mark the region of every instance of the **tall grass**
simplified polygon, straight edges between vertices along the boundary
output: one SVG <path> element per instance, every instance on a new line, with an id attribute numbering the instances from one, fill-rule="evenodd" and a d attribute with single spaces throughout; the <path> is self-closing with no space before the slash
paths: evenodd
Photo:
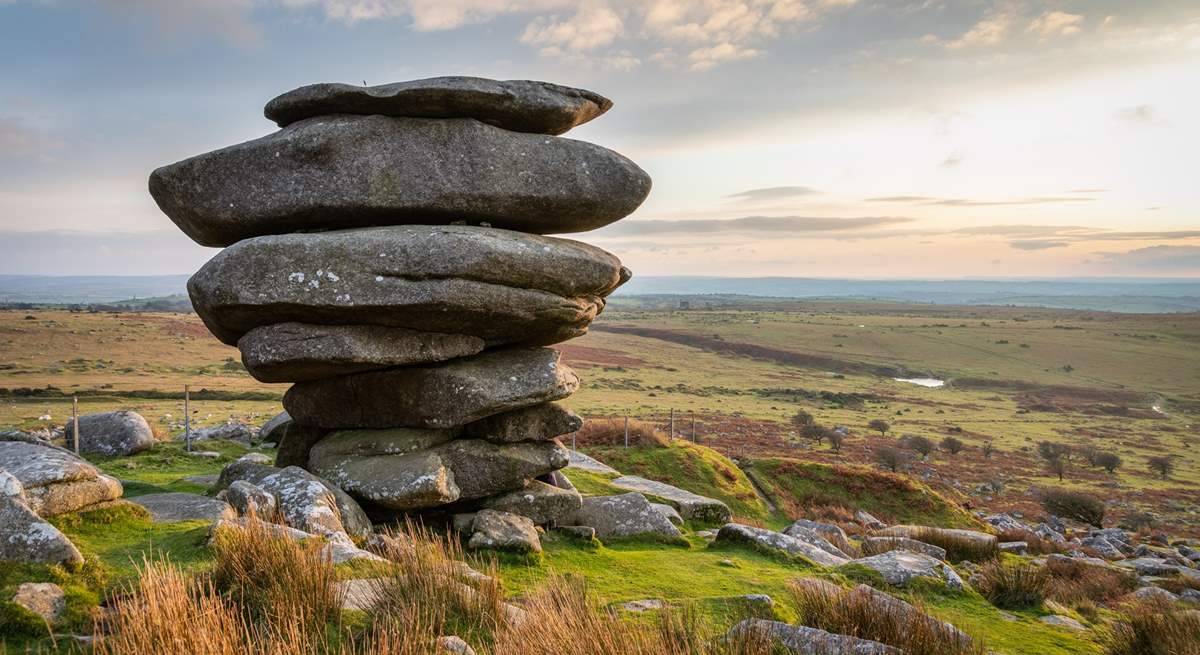
<path id="1" fill-rule="evenodd" d="M 1102 639 L 1106 655 L 1195 655 L 1200 653 L 1200 611 L 1183 609 L 1174 604 L 1149 601 L 1128 606 L 1103 635 Z"/>
<path id="2" fill-rule="evenodd" d="M 1002 530 L 998 536 L 999 542 L 1016 542 L 1021 541 L 1025 542 L 1029 553 L 1034 554 L 1066 553 L 1066 546 L 1048 539 L 1043 539 L 1032 531 L 1021 529 Z"/>
<path id="3" fill-rule="evenodd" d="M 926 614 L 923 609 L 883 595 L 870 593 L 866 589 L 838 590 L 831 585 L 797 583 L 790 584 L 789 590 L 797 609 L 801 624 L 834 633 L 849 635 L 882 643 L 898 648 L 908 655 L 982 655 L 986 652 L 983 644 L 966 637 L 948 625 Z"/>
<path id="4" fill-rule="evenodd" d="M 1027 564 L 1005 565 L 998 562 L 990 562 L 982 567 L 976 576 L 972 576 L 972 583 L 980 594 L 997 607 L 1005 609 L 1022 609 L 1040 607 L 1045 600 L 1049 583 L 1049 575 L 1042 568 Z"/>
<path id="5" fill-rule="evenodd" d="M 978 540 L 934 528 L 922 528 L 911 532 L 909 538 L 942 548 L 946 551 L 946 558 L 949 562 L 958 563 L 963 561 L 984 562 L 996 559 L 999 555 L 998 543 L 994 540 L 982 543 Z"/>
<path id="6" fill-rule="evenodd" d="M 1061 603 L 1071 604 L 1086 601 L 1102 603 L 1111 602 L 1135 590 L 1138 585 L 1137 579 L 1133 574 L 1113 568 L 1094 565 L 1073 560 L 1049 559 L 1044 568 L 1048 578 L 1046 593 L 1047 597 Z"/>
<path id="7" fill-rule="evenodd" d="M 588 418 L 581 429 L 575 434 L 576 444 L 584 446 L 610 446 L 625 445 L 625 420 L 617 418 Z M 630 445 L 644 447 L 669 447 L 671 438 L 660 426 L 631 418 L 628 422 Z"/>

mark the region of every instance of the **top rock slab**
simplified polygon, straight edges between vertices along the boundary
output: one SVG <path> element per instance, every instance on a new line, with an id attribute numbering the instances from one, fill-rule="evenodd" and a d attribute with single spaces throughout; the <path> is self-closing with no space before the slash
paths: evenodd
<path id="1" fill-rule="evenodd" d="M 383 115 L 395 117 L 428 118 L 470 118 L 512 131 L 558 135 L 605 113 L 613 105 L 609 99 L 590 91 L 538 81 L 518 80 L 501 81 L 475 77 L 447 76 L 373 86 L 326 83 L 304 86 L 280 95 L 268 102 L 264 110 L 265 116 L 282 127 L 307 118 L 335 114 Z"/>

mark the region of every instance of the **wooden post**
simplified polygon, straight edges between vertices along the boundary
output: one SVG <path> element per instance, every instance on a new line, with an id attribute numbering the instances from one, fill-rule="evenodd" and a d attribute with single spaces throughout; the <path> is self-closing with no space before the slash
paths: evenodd
<path id="1" fill-rule="evenodd" d="M 675 413 L 673 407 L 670 409 L 669 428 L 669 435 L 671 440 L 673 440 L 675 435 L 675 429 L 674 431 L 675 424 L 674 417 Z"/>
<path id="2" fill-rule="evenodd" d="M 80 430 L 78 416 L 78 401 L 77 396 L 73 396 L 72 403 L 72 417 L 74 441 L 74 450 L 77 455 L 80 451 Z"/>
<path id="3" fill-rule="evenodd" d="M 627 414 L 624 419 L 624 446 L 627 450 L 629 446 L 629 418 Z"/>
<path id="4" fill-rule="evenodd" d="M 572 450 L 576 450 L 576 438 L 577 432 L 572 432 Z"/>
<path id="5" fill-rule="evenodd" d="M 185 385 L 184 411 L 185 419 L 185 448 L 187 452 L 191 452 L 190 421 L 190 392 L 189 385 Z"/>
<path id="6" fill-rule="evenodd" d="M 696 423 L 695 416 L 694 412 L 690 412 L 691 418 L 691 441 L 696 444 Z"/>

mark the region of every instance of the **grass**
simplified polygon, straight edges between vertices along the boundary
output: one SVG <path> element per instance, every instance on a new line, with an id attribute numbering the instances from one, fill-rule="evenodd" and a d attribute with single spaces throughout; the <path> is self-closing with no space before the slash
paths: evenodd
<path id="1" fill-rule="evenodd" d="M 1118 599 L 1135 590 L 1138 586 L 1137 576 L 1125 571 L 1108 567 L 1091 565 L 1084 562 L 1059 560 L 1051 560 L 1046 563 L 1044 570 L 1049 577 L 1046 592 L 1048 597 L 1060 603 L 1073 604 L 1082 602 L 1109 603 Z"/>
<path id="2" fill-rule="evenodd" d="M 1027 609 L 1040 607 L 1046 598 L 1049 581 L 1049 575 L 1041 568 L 1026 564 L 1006 564 L 998 562 L 990 562 L 982 567 L 976 576 L 971 579 L 978 592 L 994 605 L 1004 609 Z"/>
<path id="3" fill-rule="evenodd" d="M 864 510 L 889 523 L 903 523 L 944 527 L 978 528 L 978 522 L 967 512 L 945 497 L 909 477 L 860 466 L 828 465 L 787 458 L 764 458 L 753 460 L 745 465 L 747 469 L 780 507 L 793 516 L 812 516 L 838 519 L 853 515 L 856 510 Z"/>
<path id="4" fill-rule="evenodd" d="M 978 562 L 986 562 L 996 559 L 1000 553 L 997 540 L 983 542 L 973 538 L 941 530 L 923 527 L 915 530 L 908 536 L 915 540 L 942 548 L 946 551 L 946 558 L 949 562 L 956 563 L 965 561 Z"/>
<path id="5" fill-rule="evenodd" d="M 84 513 L 59 515 L 48 519 L 73 541 L 87 559 L 93 559 L 103 567 L 112 583 L 120 583 L 136 575 L 138 566 L 142 563 L 144 554 L 169 555 L 172 563 L 187 571 L 206 567 L 211 558 L 205 544 L 208 536 L 208 522 L 194 521 L 171 523 L 154 523 L 145 509 L 129 502 L 115 506 Z"/>
<path id="6" fill-rule="evenodd" d="M 186 452 L 186 444 L 176 441 L 158 444 L 152 449 L 126 457 L 93 457 L 92 461 L 104 472 L 123 481 L 130 481 L 138 484 L 127 485 L 125 496 L 131 496 L 172 491 L 180 491 L 198 493 L 205 491 L 206 487 L 183 479 L 192 476 L 218 474 L 226 465 L 252 450 L 240 443 L 223 440 L 193 442 L 193 451 L 211 451 L 220 453 L 220 458 L 197 457 Z"/>

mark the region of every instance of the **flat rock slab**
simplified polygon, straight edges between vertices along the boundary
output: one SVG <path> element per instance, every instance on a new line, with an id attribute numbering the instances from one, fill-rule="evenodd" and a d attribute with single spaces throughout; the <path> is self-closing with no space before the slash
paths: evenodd
<path id="1" fill-rule="evenodd" d="M 725 525 L 719 530 L 714 545 L 746 545 L 762 551 L 790 556 L 802 556 L 817 564 L 827 566 L 837 566 L 848 563 L 848 559 L 830 553 L 825 550 L 806 541 L 781 533 L 762 528 L 733 523 Z"/>
<path id="2" fill-rule="evenodd" d="M 309 463 L 310 469 L 352 495 L 386 508 L 404 511 L 437 507 L 459 501 L 483 498 L 524 487 L 525 481 L 563 467 L 567 460 L 566 450 L 555 442 L 526 442 L 511 444 L 493 444 L 482 440 L 454 439 L 455 431 L 400 428 L 387 430 L 359 430 L 335 432 L 313 446 Z"/>
<path id="3" fill-rule="evenodd" d="M 618 475 L 621 473 L 614 468 L 579 451 L 575 450 L 570 450 L 569 468 L 575 468 L 593 473 L 605 475 Z"/>
<path id="4" fill-rule="evenodd" d="M 944 561 L 947 555 L 946 549 L 905 537 L 871 536 L 866 536 L 863 541 L 864 549 L 870 552 L 886 552 L 896 550 L 904 550 L 923 554 Z"/>
<path id="5" fill-rule="evenodd" d="M 300 231 L 345 229 L 377 225 L 426 225 L 465 222 L 540 234 L 580 232 L 599 228 L 632 213 L 650 193 L 650 177 L 632 161 L 615 152 L 593 144 L 560 137 L 512 132 L 470 119 L 437 120 L 342 114 L 308 119 L 291 124 L 276 133 L 159 168 L 150 176 L 149 189 L 161 210 L 198 244 L 220 248 L 251 237 Z"/>
<path id="6" fill-rule="evenodd" d="M 604 298 L 632 275 L 615 256 L 592 246 L 571 240 L 459 225 L 443 226 L 416 225 L 329 232 L 269 236 L 245 240 L 218 253 L 188 281 L 188 291 L 197 313 L 217 338 L 231 346 L 253 328 L 288 322 L 328 325 L 380 325 L 426 332 L 467 335 L 485 340 L 491 346 L 505 343 L 550 344 L 581 335 L 604 306 Z"/>
<path id="7" fill-rule="evenodd" d="M 130 498 L 128 500 L 147 509 L 156 523 L 165 523 L 202 520 L 214 522 L 224 519 L 236 518 L 237 514 L 229 504 L 221 500 L 196 494 L 179 492 L 144 495 Z"/>
<path id="8" fill-rule="evenodd" d="M 772 652 L 782 651 L 799 655 L 824 655 L 828 654 L 849 655 L 902 655 L 903 651 L 881 643 L 845 635 L 836 634 L 805 626 L 796 626 L 781 622 L 762 619 L 746 619 L 733 626 L 726 635 L 725 639 L 738 644 L 741 640 L 753 644 L 765 642 L 771 644 Z"/>
<path id="9" fill-rule="evenodd" d="M 282 127 L 303 119 L 330 114 L 352 114 L 423 118 L 469 118 L 512 131 L 558 135 L 599 116 L 613 105 L 609 99 L 590 91 L 540 81 L 520 80 L 501 81 L 476 77 L 446 76 L 372 86 L 326 83 L 304 86 L 280 95 L 268 102 L 264 110 L 265 116 Z"/>
<path id="10" fill-rule="evenodd" d="M 23 441 L 0 441 L 0 470 L 6 470 L 20 482 L 24 490 L 24 501 L 30 510 L 41 516 L 47 516 L 76 511 L 120 498 L 124 490 L 119 481 L 102 473 L 94 466 L 67 449 Z"/>
<path id="11" fill-rule="evenodd" d="M 439 362 L 480 352 L 485 346 L 484 340 L 475 336 L 424 332 L 402 328 L 367 325 L 322 325 L 288 322 L 255 328 L 241 337 L 238 344 L 246 370 L 256 379 L 263 382 L 297 382 L 385 368 Z"/>
<path id="12" fill-rule="evenodd" d="M 632 492 L 613 496 L 595 496 L 583 498 L 580 509 L 570 522 L 576 525 L 589 526 L 595 529 L 595 538 L 604 539 L 632 537 L 646 535 L 668 537 L 678 537 L 681 533 L 668 519 L 655 509 L 641 493 Z"/>
<path id="13" fill-rule="evenodd" d="M 950 566 L 928 555 L 902 550 L 896 550 L 855 560 L 851 563 L 869 568 L 879 573 L 888 584 L 901 587 L 918 578 L 923 578 L 937 580 L 954 589 L 963 589 L 963 582 Z"/>
<path id="14" fill-rule="evenodd" d="M 920 540 L 922 533 L 934 533 L 948 538 L 968 540 L 982 547 L 995 546 L 998 542 L 997 536 L 991 534 L 972 530 L 944 528 L 910 525 L 898 525 L 877 530 L 875 534 L 879 536 L 889 536 L 902 537 Z"/>
<path id="15" fill-rule="evenodd" d="M 583 425 L 583 419 L 558 403 L 546 403 L 526 408 L 494 415 L 469 424 L 463 430 L 463 437 L 482 439 L 499 443 L 510 443 L 524 441 L 541 441 L 550 440 L 562 435 L 578 431 Z"/>
<path id="16" fill-rule="evenodd" d="M 295 420 L 305 424 L 334 429 L 408 427 L 423 428 L 448 428 L 461 426 L 490 416 L 567 397 L 578 388 L 578 378 L 570 368 L 559 363 L 560 352 L 545 348 L 517 348 L 492 351 L 442 364 L 354 374 L 296 384 L 285 394 L 284 405 Z"/>
<path id="17" fill-rule="evenodd" d="M 696 494 L 668 484 L 636 476 L 626 475 L 612 480 L 611 484 L 617 488 L 649 494 L 663 499 L 676 508 L 684 520 L 694 520 L 707 523 L 726 523 L 731 517 L 731 512 L 728 506 L 721 501 Z"/>

